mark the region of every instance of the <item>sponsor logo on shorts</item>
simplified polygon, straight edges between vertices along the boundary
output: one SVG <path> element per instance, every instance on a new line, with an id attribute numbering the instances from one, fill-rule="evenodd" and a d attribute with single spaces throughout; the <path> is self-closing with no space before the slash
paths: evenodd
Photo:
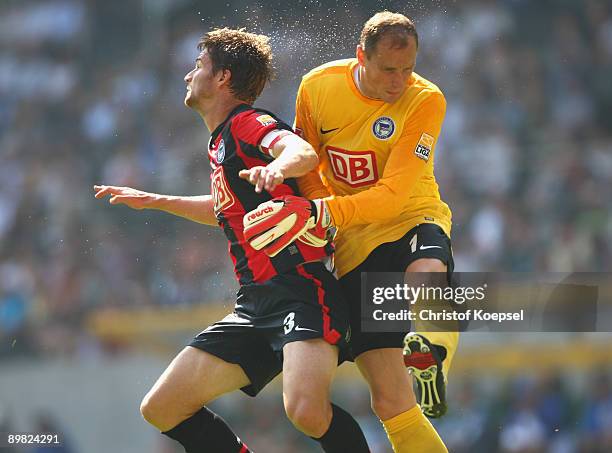
<path id="1" fill-rule="evenodd" d="M 395 130 L 395 125 L 393 120 L 388 117 L 384 116 L 379 118 L 373 123 L 372 130 L 375 137 L 381 140 L 386 140 L 390 138 L 393 134 Z"/>
<path id="2" fill-rule="evenodd" d="M 295 329 L 295 331 L 306 331 L 319 332 L 315 330 L 314 329 L 306 328 L 300 326 L 296 326 Z"/>
<path id="3" fill-rule="evenodd" d="M 438 248 L 442 249 L 442 247 L 437 245 L 433 245 L 429 246 L 421 245 L 419 248 L 419 250 L 425 250 L 434 248 Z"/>

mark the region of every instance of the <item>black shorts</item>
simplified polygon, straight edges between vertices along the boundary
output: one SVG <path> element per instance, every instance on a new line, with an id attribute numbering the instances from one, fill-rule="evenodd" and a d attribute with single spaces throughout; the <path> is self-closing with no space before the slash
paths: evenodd
<path id="1" fill-rule="evenodd" d="M 195 337 L 189 345 L 208 352 L 228 362 L 240 365 L 252 383 L 241 390 L 253 397 L 282 371 L 282 350 L 284 345 L 291 342 L 320 338 L 345 350 L 350 332 L 348 320 L 348 306 L 338 282 L 322 263 L 307 263 L 290 272 L 278 275 L 264 283 L 244 286 L 239 289 L 234 312 L 209 327 Z"/>
<path id="2" fill-rule="evenodd" d="M 406 269 L 413 261 L 423 258 L 436 258 L 446 264 L 448 281 L 450 285 L 454 264 L 450 239 L 437 224 L 420 224 L 413 228 L 397 241 L 381 244 L 370 253 L 364 262 L 340 279 L 345 296 L 349 303 L 350 319 L 352 334 L 348 359 L 352 360 L 364 352 L 375 349 L 388 348 L 398 348 L 403 346 L 403 338 L 405 333 L 397 332 L 361 332 L 361 272 L 385 272 L 404 273 Z M 411 328 L 408 324 L 406 332 Z"/>

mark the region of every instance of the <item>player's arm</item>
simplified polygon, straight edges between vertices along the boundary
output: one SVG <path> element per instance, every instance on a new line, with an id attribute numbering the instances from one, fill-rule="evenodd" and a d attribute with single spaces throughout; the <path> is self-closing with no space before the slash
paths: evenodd
<path id="1" fill-rule="evenodd" d="M 331 215 L 333 224 L 339 228 L 357 225 L 390 221 L 398 216 L 409 204 L 414 190 L 427 165 L 432 165 L 434 146 L 440 133 L 446 107 L 445 99 L 440 92 L 432 95 L 420 105 L 416 114 L 407 121 L 401 138 L 392 149 L 381 178 L 374 186 L 356 194 L 351 195 L 325 198 L 325 204 Z"/>
<path id="2" fill-rule="evenodd" d="M 297 179 L 299 191 L 305 198 L 312 199 L 320 199 L 329 197 L 331 195 L 329 191 L 322 181 L 317 168 L 309 172 L 305 175 Z"/>
<path id="3" fill-rule="evenodd" d="M 318 166 L 318 156 L 311 145 L 294 133 L 284 130 L 275 130 L 267 134 L 261 141 L 260 149 L 276 159 L 266 166 L 258 166 L 240 171 L 239 176 L 254 185 L 256 192 L 267 191 L 272 191 L 287 178 L 295 178 L 306 174 Z"/>
<path id="4" fill-rule="evenodd" d="M 103 185 L 94 185 L 95 198 L 102 198 L 110 194 L 109 204 L 124 204 L 131 208 L 139 210 L 144 209 L 153 209 L 163 211 L 196 222 L 208 225 L 216 225 L 217 221 L 213 209 L 214 203 L 211 195 L 189 196 L 175 196 L 150 193 L 127 187 L 123 187 Z"/>
<path id="5" fill-rule="evenodd" d="M 319 136 L 312 113 L 312 105 L 307 90 L 302 82 L 299 87 L 296 99 L 296 114 L 294 124 L 295 131 L 303 137 L 314 149 L 318 156 L 320 145 Z M 322 182 L 317 167 L 303 176 L 297 179 L 298 187 L 301 194 L 308 199 L 324 198 L 329 196 L 330 194 L 326 187 Z"/>

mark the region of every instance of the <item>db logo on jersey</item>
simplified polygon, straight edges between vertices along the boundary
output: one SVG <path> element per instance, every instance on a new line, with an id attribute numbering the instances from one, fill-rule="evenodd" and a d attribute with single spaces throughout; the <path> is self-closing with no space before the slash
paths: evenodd
<path id="1" fill-rule="evenodd" d="M 376 157 L 374 151 L 350 151 L 332 147 L 328 147 L 327 151 L 329 156 L 333 172 L 336 178 L 348 184 L 353 187 L 359 187 L 375 183 L 378 179 L 378 172 L 376 162 Z"/>
<path id="2" fill-rule="evenodd" d="M 214 203 L 214 212 L 216 214 L 232 206 L 235 201 L 234 196 L 228 186 L 225 179 L 222 166 L 218 166 L 212 174 L 211 186 L 211 190 Z"/>

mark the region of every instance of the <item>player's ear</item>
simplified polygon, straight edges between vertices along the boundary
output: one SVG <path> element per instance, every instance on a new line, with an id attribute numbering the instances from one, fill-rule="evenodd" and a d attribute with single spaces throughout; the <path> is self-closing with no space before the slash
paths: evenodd
<path id="1" fill-rule="evenodd" d="M 231 79 L 231 71 L 228 69 L 223 69 L 218 72 L 217 76 L 217 80 L 220 86 L 221 85 L 229 84 Z"/>
<path id="2" fill-rule="evenodd" d="M 365 62 L 365 58 L 366 58 L 365 52 L 361 44 L 358 44 L 356 48 L 356 57 L 358 61 L 359 64 L 363 66 Z"/>

